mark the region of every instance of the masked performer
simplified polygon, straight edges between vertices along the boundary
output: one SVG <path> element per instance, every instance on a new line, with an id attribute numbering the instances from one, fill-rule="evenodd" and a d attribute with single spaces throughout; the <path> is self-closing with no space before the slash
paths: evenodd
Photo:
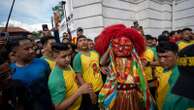
<path id="1" fill-rule="evenodd" d="M 101 64 L 103 65 L 108 63 L 108 67 L 101 69 L 103 73 L 107 73 L 107 78 L 105 83 L 98 97 L 98 100 L 101 106 L 102 107 L 109 110 L 147 110 L 151 108 L 150 97 L 150 93 L 148 89 L 147 83 L 145 79 L 140 57 L 143 53 L 145 49 L 145 43 L 143 37 L 134 29 L 125 27 L 125 26 L 121 24 L 117 24 L 108 27 L 103 30 L 101 34 L 97 37 L 96 42 L 95 49 L 102 55 L 101 60 Z"/>

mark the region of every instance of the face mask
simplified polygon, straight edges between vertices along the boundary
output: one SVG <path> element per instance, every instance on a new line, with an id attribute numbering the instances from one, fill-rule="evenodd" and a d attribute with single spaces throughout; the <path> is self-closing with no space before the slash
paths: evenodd
<path id="1" fill-rule="evenodd" d="M 120 37 L 122 38 L 116 38 L 112 40 L 113 53 L 118 57 L 126 57 L 130 55 L 133 48 L 132 43 L 133 42 L 129 41 L 131 40 L 125 37 Z"/>

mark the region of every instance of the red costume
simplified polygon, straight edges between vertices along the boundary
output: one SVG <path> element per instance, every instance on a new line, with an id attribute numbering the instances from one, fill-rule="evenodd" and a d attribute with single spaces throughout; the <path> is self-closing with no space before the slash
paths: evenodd
<path id="1" fill-rule="evenodd" d="M 111 48 L 109 52 L 110 63 L 108 67 L 104 69 L 101 71 L 107 74 L 107 78 L 105 83 L 99 95 L 99 102 L 104 108 L 114 110 L 142 110 L 146 109 L 146 110 L 150 109 L 150 93 L 147 85 L 147 81 L 145 79 L 144 74 L 139 56 L 140 56 L 144 53 L 145 49 L 145 42 L 143 36 L 141 36 L 135 29 L 129 28 L 121 24 L 117 24 L 108 27 L 103 30 L 96 40 L 95 47 L 96 50 L 102 55 L 105 53 L 108 48 Z"/>

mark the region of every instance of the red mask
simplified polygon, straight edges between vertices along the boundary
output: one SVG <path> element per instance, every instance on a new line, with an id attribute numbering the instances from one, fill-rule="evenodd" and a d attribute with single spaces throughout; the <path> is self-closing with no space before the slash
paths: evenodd
<path id="1" fill-rule="evenodd" d="M 113 53 L 118 57 L 125 57 L 130 56 L 131 52 L 133 48 L 133 44 L 132 44 L 131 40 L 125 37 L 120 37 L 122 38 L 116 38 L 112 40 L 112 45 Z"/>

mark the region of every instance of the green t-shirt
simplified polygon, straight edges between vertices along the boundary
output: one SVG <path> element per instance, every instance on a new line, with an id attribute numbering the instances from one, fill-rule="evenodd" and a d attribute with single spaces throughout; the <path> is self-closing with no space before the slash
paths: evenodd
<path id="1" fill-rule="evenodd" d="M 50 75 L 50 77 L 48 81 L 48 85 L 51 96 L 51 97 L 53 104 L 60 104 L 65 98 L 66 92 L 66 88 L 64 79 L 63 74 L 63 70 L 61 69 L 57 66 L 55 66 Z"/>
<path id="2" fill-rule="evenodd" d="M 81 60 L 81 53 L 79 53 L 81 52 L 77 53 L 73 60 L 73 68 L 76 73 L 82 73 L 82 69 Z"/>

